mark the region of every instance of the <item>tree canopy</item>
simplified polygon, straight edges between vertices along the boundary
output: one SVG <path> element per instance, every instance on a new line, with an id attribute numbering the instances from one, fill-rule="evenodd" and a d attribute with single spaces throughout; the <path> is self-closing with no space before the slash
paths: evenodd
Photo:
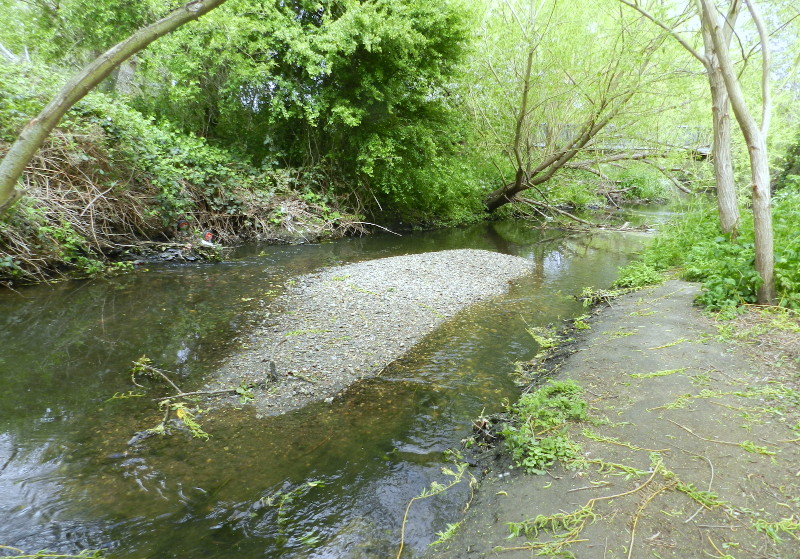
<path id="1" fill-rule="evenodd" d="M 763 3 L 760 24 L 753 2 L 580 0 L 208 0 L 187 3 L 146 0 L 0 0 L 0 17 L 15 24 L 0 28 L 0 126 L 3 136 L 0 153 L 13 153 L 10 142 L 31 130 L 30 118 L 45 136 L 60 122 L 62 111 L 34 119 L 55 95 L 52 108 L 65 108 L 81 97 L 64 96 L 78 78 L 142 32 L 177 11 L 202 5 L 203 18 L 175 26 L 107 63 L 95 92 L 73 107 L 44 148 L 42 165 L 29 165 L 20 181 L 29 194 L 20 209 L 2 219 L 20 232 L 69 223 L 73 230 L 98 230 L 92 222 L 79 226 L 72 216 L 130 200 L 141 219 L 106 227 L 146 236 L 180 218 L 189 218 L 200 227 L 213 223 L 228 234 L 265 235 L 270 223 L 287 225 L 302 212 L 304 222 L 448 224 L 522 211 L 557 218 L 578 219 L 574 211 L 632 199 L 666 198 L 677 192 L 719 191 L 723 234 L 735 234 L 739 219 L 735 199 L 751 203 L 750 175 L 753 134 L 746 141 L 726 111 L 729 89 L 757 120 L 771 112 L 774 124 L 762 140 L 775 165 L 796 139 L 800 16 L 791 2 Z M 47 153 L 63 149 L 92 168 L 73 182 Z M 57 174 L 59 188 L 82 193 L 89 206 L 68 210 L 46 194 Z M 720 36 L 709 34 L 701 14 L 713 9 L 728 18 Z M 105 243 L 85 240 L 79 251 L 99 258 Z M 719 51 L 727 45 L 726 73 L 737 76 L 730 84 L 723 79 Z M 713 142 L 715 169 L 700 160 Z M 24 268 L 8 248 L 8 269 Z M 783 184 L 793 184 L 789 167 L 779 175 Z M 755 199 L 763 217 L 768 209 L 762 194 Z M 82 97 L 98 80 L 80 86 Z M 760 63 L 772 52 L 769 69 Z"/>

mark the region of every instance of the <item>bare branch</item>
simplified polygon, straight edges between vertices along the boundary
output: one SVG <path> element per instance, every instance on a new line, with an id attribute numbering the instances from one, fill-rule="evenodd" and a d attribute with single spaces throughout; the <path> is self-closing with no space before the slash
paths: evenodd
<path id="1" fill-rule="evenodd" d="M 770 60 L 768 42 L 768 35 L 763 20 L 759 11 L 752 0 L 745 0 L 749 11 L 752 17 L 758 31 L 761 44 L 762 60 L 762 74 L 761 78 L 762 94 L 762 109 L 761 132 L 765 137 L 768 132 L 771 116 L 771 94 L 769 84 Z"/>
<path id="2" fill-rule="evenodd" d="M 686 50 L 693 56 L 705 65 L 709 64 L 707 58 L 698 52 L 672 28 L 668 26 L 650 14 L 636 3 L 625 0 L 618 0 L 622 3 L 637 11 L 643 16 L 664 30 Z"/>

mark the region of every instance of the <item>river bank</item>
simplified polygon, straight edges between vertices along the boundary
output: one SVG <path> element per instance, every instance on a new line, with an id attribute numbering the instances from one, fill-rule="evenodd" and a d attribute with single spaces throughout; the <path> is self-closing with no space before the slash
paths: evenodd
<path id="1" fill-rule="evenodd" d="M 751 309 L 733 322 L 716 322 L 691 305 L 699 286 L 679 281 L 669 281 L 660 286 L 621 296 L 597 314 L 569 357 L 559 364 L 558 379 L 573 379 L 581 385 L 589 405 L 589 420 L 568 425 L 569 438 L 581 447 L 578 459 L 549 468 L 546 475 L 527 475 L 513 468 L 507 455 L 500 452 L 492 462 L 465 519 L 451 539 L 428 554 L 430 558 L 529 557 L 533 555 L 617 558 L 645 557 L 676 558 L 734 557 L 797 558 L 796 542 L 800 531 L 798 408 L 800 401 L 800 323 L 797 316 Z"/>

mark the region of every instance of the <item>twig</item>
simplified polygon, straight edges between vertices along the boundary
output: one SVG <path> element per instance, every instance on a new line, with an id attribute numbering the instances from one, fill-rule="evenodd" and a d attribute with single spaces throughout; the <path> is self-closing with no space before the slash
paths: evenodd
<path id="1" fill-rule="evenodd" d="M 652 494 L 638 507 L 633 522 L 631 530 L 631 539 L 628 547 L 629 549 L 627 559 L 631 559 L 633 551 L 633 547 L 635 538 L 635 532 L 639 517 L 644 509 L 656 496 L 677 484 L 677 481 L 673 481 Z"/>
<path id="2" fill-rule="evenodd" d="M 549 204 L 530 199 L 517 196 L 517 200 L 535 207 L 540 207 L 560 214 L 584 225 L 592 226 L 593 224 L 574 215 Z"/>
<path id="3" fill-rule="evenodd" d="M 153 400 L 158 402 L 180 398 L 184 398 L 189 396 L 204 395 L 210 395 L 234 392 L 236 392 L 238 388 L 224 388 L 226 389 L 209 390 L 201 391 L 183 392 L 178 389 L 179 393 L 175 395 L 156 398 Z"/>
<path id="4" fill-rule="evenodd" d="M 740 443 L 728 441 L 705 438 L 695 433 L 690 429 L 668 418 L 665 419 L 670 422 L 686 431 L 697 438 L 704 441 L 709 442 L 729 445 L 736 446 L 741 448 L 742 445 Z"/>
<path id="5" fill-rule="evenodd" d="M 373 223 L 362 221 L 349 222 L 352 224 L 360 224 L 369 225 L 377 227 L 397 236 L 402 236 L 402 235 L 391 230 L 387 228 Z"/>
<path id="6" fill-rule="evenodd" d="M 711 492 L 715 474 L 714 468 L 712 462 L 705 456 L 697 454 L 681 449 L 688 454 L 703 458 L 709 465 L 711 473 L 709 482 L 708 487 L 708 491 Z M 684 521 L 684 523 L 688 523 L 694 519 L 706 506 L 700 506 L 696 512 Z"/>
<path id="7" fill-rule="evenodd" d="M 571 489 L 566 492 L 569 493 L 576 492 L 578 491 L 596 489 L 601 487 L 605 487 L 611 485 L 610 482 L 604 482 L 606 481 L 591 486 L 587 486 L 576 488 Z"/>

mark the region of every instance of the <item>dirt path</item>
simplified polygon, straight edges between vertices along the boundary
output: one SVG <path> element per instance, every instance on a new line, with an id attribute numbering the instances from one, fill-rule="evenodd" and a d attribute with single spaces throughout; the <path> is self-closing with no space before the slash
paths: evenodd
<path id="1" fill-rule="evenodd" d="M 691 305 L 698 286 L 671 280 L 661 286 L 620 297 L 596 317 L 575 352 L 562 364 L 558 379 L 576 379 L 590 404 L 589 421 L 569 425 L 570 438 L 581 445 L 583 462 L 567 468 L 557 464 L 545 475 L 528 475 L 509 469 L 507 458 L 497 459 L 480 487 L 465 520 L 452 539 L 432 549 L 429 557 L 456 558 L 503 557 L 511 559 L 544 556 L 586 559 L 641 558 L 800 558 L 800 333 L 799 322 L 784 315 L 768 317 L 756 311 L 720 329 Z M 521 533 L 510 539 L 510 522 Z"/>

